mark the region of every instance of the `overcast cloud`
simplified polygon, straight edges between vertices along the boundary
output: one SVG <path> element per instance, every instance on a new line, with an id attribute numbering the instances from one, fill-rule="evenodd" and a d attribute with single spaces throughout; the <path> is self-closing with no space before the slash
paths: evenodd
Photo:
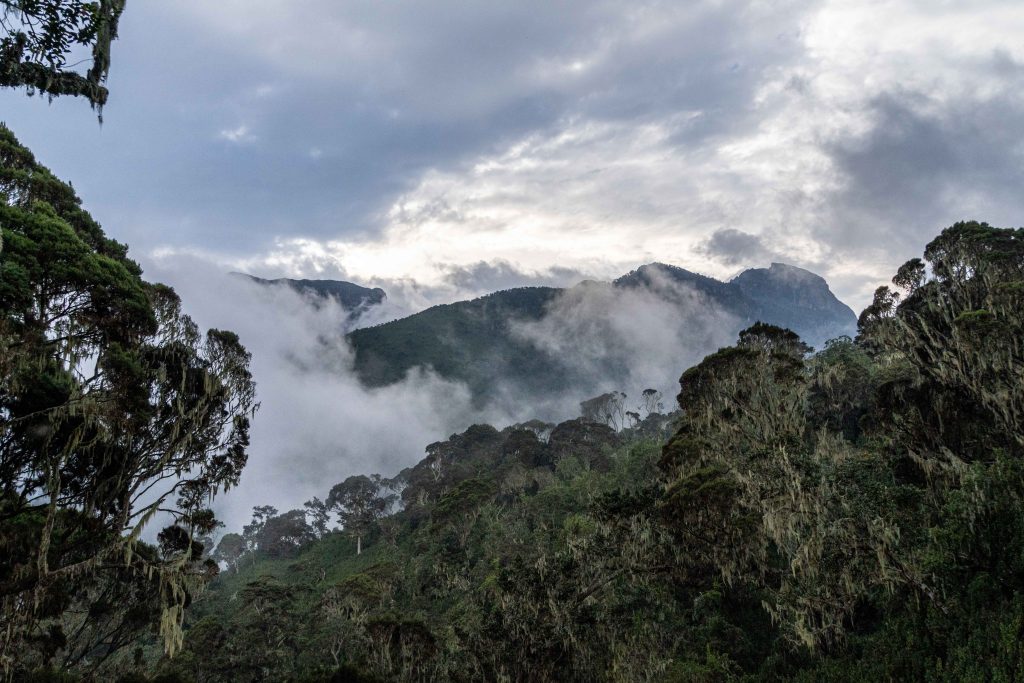
<path id="1" fill-rule="evenodd" d="M 363 323 L 392 319 L 437 303 L 522 285 L 568 286 L 585 279 L 609 280 L 649 261 L 662 261 L 724 279 L 747 267 L 781 261 L 815 270 L 854 310 L 945 225 L 972 217 L 1005 226 L 1021 225 L 1024 203 L 1024 18 L 1019 0 L 623 1 L 434 2 L 355 0 L 129 0 L 115 48 L 103 127 L 82 101 L 0 92 L 0 118 L 58 175 L 71 181 L 108 234 L 128 244 L 151 278 L 174 284 L 200 325 L 236 329 L 251 350 L 263 408 L 254 426 L 252 459 L 240 489 L 221 501 L 226 519 L 237 528 L 254 502 L 293 506 L 349 473 L 377 470 L 389 474 L 417 460 L 426 444 L 481 419 L 505 424 L 534 414 L 472 410 L 465 390 L 425 373 L 383 390 L 366 391 L 351 377 L 349 352 L 336 340 L 343 313 L 301 306 L 288 291 L 260 292 L 223 274 L 236 269 L 267 277 L 339 278 L 386 289 L 389 301 Z M 706 314 L 707 328 L 673 323 L 663 303 L 634 300 L 597 284 L 563 298 L 547 320 L 519 331 L 545 348 L 583 346 L 582 362 L 600 362 L 624 349 L 641 348 L 653 364 L 625 367 L 624 384 L 671 381 L 702 352 L 730 340 L 731 322 Z M 580 397 L 564 396 L 532 411 L 566 417 Z"/>
<path id="2" fill-rule="evenodd" d="M 110 99 L 102 129 L 82 101 L 30 99 L 12 91 L 0 94 L 1 116 L 47 165 L 73 182 L 96 217 L 144 263 L 156 255 L 199 254 L 229 269 L 247 269 L 261 275 L 400 280 L 443 291 L 454 279 L 515 283 L 501 273 L 614 275 L 656 259 L 721 277 L 772 258 L 816 269 L 855 308 L 943 226 L 974 217 L 1007 226 L 1020 223 L 1024 145 L 1024 15 L 1017 0 L 946 2 L 904 0 L 797 2 L 535 2 L 493 3 L 303 0 L 181 0 L 165 3 L 130 1 L 113 55 Z"/>

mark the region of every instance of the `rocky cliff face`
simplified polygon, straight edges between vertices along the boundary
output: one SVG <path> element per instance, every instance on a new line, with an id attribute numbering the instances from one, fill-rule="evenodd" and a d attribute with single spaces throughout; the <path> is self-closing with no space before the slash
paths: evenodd
<path id="1" fill-rule="evenodd" d="M 823 278 L 809 271 L 785 264 L 773 263 L 768 269 L 750 269 L 740 274 L 729 283 L 739 289 L 757 308 L 764 321 L 790 328 L 799 333 L 808 343 L 819 349 L 829 339 L 844 335 L 854 336 L 856 329 L 856 315 L 851 309 L 836 298 Z"/>

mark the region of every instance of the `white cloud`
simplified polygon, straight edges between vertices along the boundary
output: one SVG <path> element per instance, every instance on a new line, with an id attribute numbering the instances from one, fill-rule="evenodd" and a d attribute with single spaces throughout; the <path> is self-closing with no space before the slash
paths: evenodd
<path id="1" fill-rule="evenodd" d="M 248 126 L 244 124 L 241 124 L 234 128 L 222 129 L 219 133 L 220 138 L 235 144 L 242 144 L 254 141 L 255 137 Z"/>
<path id="2" fill-rule="evenodd" d="M 940 114 L 953 104 L 1015 95 L 1005 71 L 993 68 L 993 59 L 1012 65 L 1024 57 L 1024 48 L 1016 38 L 1024 32 L 1024 16 L 1016 2 L 986 2 L 985 7 L 905 1 L 852 2 L 845 0 L 820 3 L 802 15 L 777 12 L 775 41 L 797 41 L 799 50 L 783 51 L 777 63 L 763 64 L 747 100 L 736 101 L 722 128 L 709 135 L 702 129 L 724 116 L 714 109 L 654 109 L 625 117 L 609 117 L 583 103 L 568 109 L 556 125 L 537 130 L 448 170 L 429 169 L 380 216 L 381 233 L 364 239 L 309 240 L 284 237 L 266 258 L 288 270 L 306 260 L 340 263 L 355 278 L 406 277 L 431 282 L 443 277 L 443 264 L 467 265 L 480 260 L 504 259 L 523 269 L 539 270 L 555 264 L 606 273 L 656 259 L 721 277 L 734 273 L 736 262 L 709 260 L 697 247 L 721 228 L 756 234 L 779 258 L 820 271 L 855 308 L 865 304 L 871 291 L 947 223 L 910 224 L 894 215 L 886 220 L 848 205 L 849 169 L 838 165 L 835 150 L 876 132 L 878 97 L 901 97 L 923 115 Z M 529 60 L 530 79 L 572 89 L 576 78 L 596 71 L 605 84 L 624 53 L 640 51 L 640 36 L 661 45 L 700 24 L 701 11 L 677 12 L 648 7 L 617 31 L 581 41 L 587 50 Z M 769 25 L 773 13 L 749 4 L 737 16 Z M 964 216 L 921 208 L 922 220 L 951 222 Z M 986 207 L 986 188 L 974 188 L 972 207 Z M 737 60 L 731 71 L 747 69 Z"/>
<path id="3" fill-rule="evenodd" d="M 247 522 L 255 505 L 269 504 L 284 510 L 297 507 L 313 496 L 323 497 L 333 484 L 352 474 L 376 472 L 390 476 L 422 459 L 425 446 L 478 422 L 500 427 L 534 418 L 557 421 L 577 416 L 579 401 L 609 389 L 624 390 L 635 400 L 643 389 L 654 386 L 671 397 L 680 371 L 714 349 L 732 341 L 741 324 L 738 319 L 708 306 L 699 293 L 657 276 L 651 289 L 629 289 L 594 283 L 568 290 L 554 300 L 546 317 L 517 327 L 512 331 L 563 360 L 573 380 L 557 391 L 539 393 L 518 385 L 513 378 L 499 378 L 487 407 L 475 407 L 466 385 L 444 380 L 429 371 L 414 371 L 402 381 L 382 388 L 364 388 L 353 371 L 353 355 L 342 339 L 350 321 L 341 309 L 326 303 L 315 308 L 286 286 L 266 287 L 226 275 L 223 266 L 195 256 L 167 254 L 145 265 L 148 276 L 175 286 L 185 309 L 202 328 L 233 329 L 252 356 L 251 367 L 261 405 L 253 421 L 249 459 L 239 486 L 215 500 L 217 515 L 234 531 Z M 449 270 L 448 286 L 431 291 L 387 282 L 388 303 L 359 324 L 372 324 L 448 296 L 459 298 L 472 294 L 478 279 L 517 277 L 505 264 L 478 264 L 470 270 Z M 576 279 L 570 273 L 545 273 L 551 284 L 568 284 Z"/>

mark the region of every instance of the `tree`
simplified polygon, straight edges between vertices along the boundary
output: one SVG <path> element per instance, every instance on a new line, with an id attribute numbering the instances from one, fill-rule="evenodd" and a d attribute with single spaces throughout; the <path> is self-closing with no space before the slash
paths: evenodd
<path id="1" fill-rule="evenodd" d="M 0 87 L 26 87 L 30 93 L 37 91 L 52 97 L 66 95 L 86 97 L 93 107 L 101 108 L 107 102 L 108 90 L 104 85 L 109 71 L 111 43 L 116 39 L 119 20 L 125 5 L 125 0 L 101 0 L 94 2 L 79 0 L 0 0 L 0 27 L 5 35 L 0 41 Z M 86 49 L 91 51 L 90 68 L 83 74 L 74 70 L 75 64 L 69 65 L 68 60 Z"/>
<path id="2" fill-rule="evenodd" d="M 616 391 L 612 391 L 584 401 L 580 403 L 581 416 L 587 420 L 607 425 L 617 431 L 624 426 L 625 418 L 625 406 L 626 394 Z"/>
<path id="3" fill-rule="evenodd" d="M 234 533 L 228 533 L 223 536 L 217 546 L 212 556 L 214 560 L 225 563 L 229 569 L 237 572 L 242 557 L 245 553 L 247 548 L 245 539 L 240 534 Z"/>
<path id="4" fill-rule="evenodd" d="M 305 513 L 307 521 L 318 538 L 323 537 L 329 531 L 330 512 L 326 504 L 317 497 L 316 497 L 304 503 Z"/>
<path id="5" fill-rule="evenodd" d="M 548 443 L 548 447 L 556 463 L 568 457 L 576 457 L 593 469 L 606 470 L 610 465 L 609 451 L 621 443 L 614 429 L 606 424 L 590 421 L 584 418 L 561 422 L 553 429 Z"/>
<path id="6" fill-rule="evenodd" d="M 278 511 L 275 507 L 267 505 L 265 506 L 255 506 L 253 509 L 253 514 L 251 522 L 243 528 L 243 537 L 246 543 L 247 552 L 254 553 L 259 549 L 258 543 L 260 534 L 269 519 L 277 515 Z"/>
<path id="7" fill-rule="evenodd" d="M 357 555 L 361 553 L 361 540 L 377 520 L 389 511 L 390 507 L 396 498 L 394 494 L 383 493 L 387 488 L 384 480 L 378 475 L 355 475 L 332 487 L 326 502 L 327 506 L 335 511 L 339 521 L 346 532 L 355 536 L 357 541 Z"/>
<path id="8" fill-rule="evenodd" d="M 205 336 L 181 310 L 181 302 L 171 288 L 143 281 L 139 266 L 126 257 L 126 247 L 106 237 L 71 189 L 38 163 L 5 127 L 0 126 L 0 221 L 3 249 L 0 253 L 0 555 L 7 559 L 0 577 L 0 659 L 30 652 L 30 635 L 39 628 L 49 600 L 70 577 L 93 574 L 120 560 L 156 577 L 163 613 L 160 626 L 168 652 L 178 648 L 184 605 L 206 575 L 194 565 L 201 559 L 193 543 L 178 543 L 182 534 L 193 540 L 212 531 L 218 524 L 208 506 L 218 492 L 236 484 L 247 457 L 249 421 L 254 409 L 254 385 L 248 369 L 250 357 L 233 333 L 211 329 Z M 135 558 L 138 535 L 158 511 L 170 517 L 175 530 L 164 535 L 180 552 Z"/>
<path id="9" fill-rule="evenodd" d="M 640 404 L 638 406 L 638 411 L 645 417 L 657 412 L 660 413 L 664 408 L 664 404 L 662 401 L 663 396 L 661 392 L 656 389 L 649 388 L 642 391 Z"/>
<path id="10" fill-rule="evenodd" d="M 312 528 L 307 524 L 304 510 L 291 510 L 280 515 L 272 516 L 267 519 L 257 535 L 256 542 L 260 552 L 268 557 L 275 558 L 281 558 L 294 557 L 303 546 L 313 541 L 316 537 Z"/>
<path id="11" fill-rule="evenodd" d="M 675 534 L 685 577 L 716 571 L 724 583 L 750 585 L 762 594 L 765 607 L 794 643 L 810 647 L 839 640 L 854 610 L 867 594 L 894 589 L 908 581 L 911 572 L 898 553 L 900 516 L 890 495 L 875 495 L 891 482 L 882 457 L 859 451 L 854 444 L 825 428 L 830 417 L 811 410 L 812 398 L 829 392 L 843 368 L 809 365 L 806 346 L 789 330 L 759 323 L 741 332 L 736 346 L 719 350 L 682 375 L 679 403 L 683 412 L 678 431 L 664 448 L 661 466 L 667 477 L 662 509 L 664 523 Z M 835 362 L 846 361 L 836 353 Z"/>

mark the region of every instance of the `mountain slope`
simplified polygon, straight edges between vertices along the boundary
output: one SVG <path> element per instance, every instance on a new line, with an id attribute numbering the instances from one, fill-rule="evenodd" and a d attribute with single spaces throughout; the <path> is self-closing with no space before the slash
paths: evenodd
<path id="1" fill-rule="evenodd" d="M 264 286 L 285 286 L 308 298 L 316 305 L 323 299 L 332 300 L 348 311 L 360 311 L 383 302 L 386 297 L 384 290 L 379 288 L 368 288 L 350 282 L 333 280 L 290 279 L 286 278 L 266 279 L 243 273 L 231 273 L 234 275 Z"/>
<path id="2" fill-rule="evenodd" d="M 543 287 L 524 287 L 495 293 L 476 299 L 431 307 L 419 313 L 377 326 L 355 330 L 347 336 L 355 352 L 355 368 L 361 380 L 369 386 L 380 386 L 399 381 L 413 367 L 431 367 L 443 377 L 466 382 L 477 396 L 484 394 L 494 379 L 512 374 L 541 379 L 557 371 L 557 366 L 530 346 L 515 338 L 510 328 L 517 322 L 539 320 L 561 290 Z M 542 381 L 535 388 L 544 388 Z"/>
<path id="3" fill-rule="evenodd" d="M 637 347 L 598 338 L 623 327 L 658 324 L 657 317 L 670 318 L 686 327 L 725 328 L 704 336 L 699 343 L 711 348 L 678 349 L 688 353 L 713 351 L 715 340 L 732 338 L 739 330 L 758 320 L 789 327 L 818 348 L 826 339 L 855 331 L 856 319 L 852 311 L 833 296 L 824 279 L 800 268 L 774 264 L 768 269 L 750 269 L 728 283 L 668 265 L 653 262 L 608 283 L 586 282 L 568 289 L 526 288 L 507 290 L 473 300 L 437 306 L 400 320 L 351 332 L 347 337 L 355 353 L 355 370 L 362 381 L 371 387 L 395 383 L 415 367 L 431 367 L 443 377 L 465 382 L 478 400 L 487 397 L 499 385 L 532 392 L 562 391 L 571 386 L 585 393 L 603 382 L 623 382 Z M 581 331 L 547 346 L 536 334 L 523 334 L 524 327 L 543 321 L 551 328 L 575 324 Z M 638 321 L 630 321 L 631 306 L 635 307 Z M 599 320 L 616 314 L 626 320 Z M 556 312 L 563 320 L 544 320 Z M 676 335 L 675 339 L 691 339 L 684 335 Z M 650 346 L 638 345 L 649 353 Z"/>
<path id="4" fill-rule="evenodd" d="M 802 337 L 816 347 L 820 348 L 826 340 L 845 334 L 852 334 L 852 329 L 855 325 L 855 314 L 851 309 L 836 298 L 823 278 L 809 271 L 784 264 L 774 263 L 767 269 L 752 269 L 744 271 L 729 283 L 738 288 L 746 298 L 755 304 L 763 320 L 798 331 Z"/>

